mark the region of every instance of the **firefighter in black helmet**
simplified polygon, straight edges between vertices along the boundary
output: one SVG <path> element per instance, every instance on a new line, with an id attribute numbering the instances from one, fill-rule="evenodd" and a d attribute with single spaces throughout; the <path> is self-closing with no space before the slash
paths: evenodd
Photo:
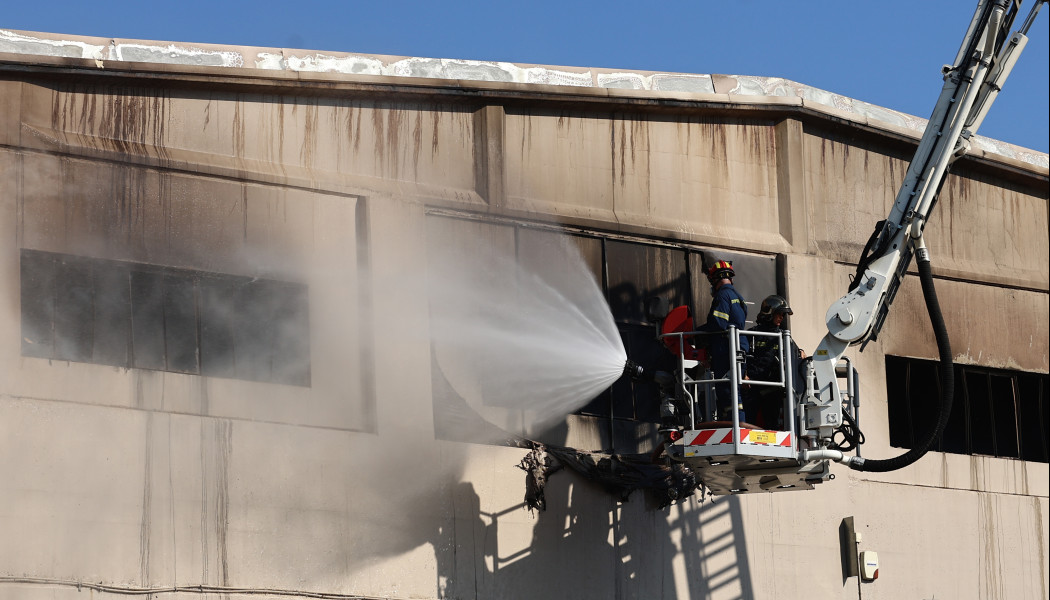
<path id="1" fill-rule="evenodd" d="M 781 337 L 755 336 L 751 341 L 752 353 L 747 362 L 747 374 L 749 379 L 761 381 L 780 381 L 782 375 L 780 356 Z M 779 387 L 753 386 L 748 389 L 747 395 L 750 401 L 747 403 L 749 415 L 753 413 L 756 424 L 767 429 L 783 429 L 784 388 Z M 778 295 L 771 295 L 763 300 L 759 314 L 756 319 L 756 325 L 749 330 L 768 333 L 781 333 L 786 330 L 785 321 L 793 312 L 785 298 Z M 806 356 L 792 341 L 789 355 L 794 379 L 798 379 L 798 369 L 799 361 Z"/>

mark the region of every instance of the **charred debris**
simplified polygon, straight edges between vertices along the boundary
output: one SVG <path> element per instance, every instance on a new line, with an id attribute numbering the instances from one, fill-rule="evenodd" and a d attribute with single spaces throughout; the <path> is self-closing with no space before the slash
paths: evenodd
<path id="1" fill-rule="evenodd" d="M 518 440 L 515 445 L 530 450 L 517 466 L 526 472 L 525 502 L 531 510 L 545 511 L 546 507 L 544 489 L 550 477 L 567 467 L 584 478 L 594 482 L 621 501 L 626 502 L 635 491 L 642 491 L 646 496 L 648 504 L 659 510 L 698 494 L 701 502 L 709 495 L 703 484 L 689 468 L 679 463 L 661 462 L 652 455 L 644 454 L 620 454 L 581 450 L 545 444 L 529 440 Z"/>

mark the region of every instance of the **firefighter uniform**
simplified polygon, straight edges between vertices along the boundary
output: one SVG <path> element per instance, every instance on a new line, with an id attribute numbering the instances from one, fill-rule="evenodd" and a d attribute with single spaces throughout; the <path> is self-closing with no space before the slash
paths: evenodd
<path id="1" fill-rule="evenodd" d="M 752 341 L 752 352 L 747 362 L 747 373 L 750 380 L 763 381 L 780 381 L 783 373 L 781 366 L 781 337 L 756 336 Z M 782 413 L 785 401 L 785 389 L 780 387 L 751 386 L 746 395 L 748 413 L 753 414 L 757 424 L 767 428 L 783 429 L 784 425 Z M 750 331 L 781 334 L 784 330 L 783 325 L 785 318 L 794 313 L 783 296 L 771 295 L 764 299 L 756 319 L 757 323 Z M 786 369 L 791 371 L 793 378 L 798 378 L 803 355 L 792 339 L 790 351 L 786 355 L 789 362 Z"/>
<path id="2" fill-rule="evenodd" d="M 782 411 L 785 395 L 785 389 L 761 386 L 750 387 L 746 394 L 749 400 L 747 409 L 748 413 L 755 413 L 756 424 L 769 429 L 782 429 L 784 425 Z M 752 342 L 752 352 L 747 361 L 747 374 L 750 379 L 760 381 L 779 381 L 781 376 L 780 350 L 781 338 L 767 337 L 756 337 Z M 790 352 L 788 355 L 793 379 L 798 382 L 802 353 L 792 339 Z M 784 329 L 772 323 L 766 322 L 752 327 L 750 331 L 781 334 Z"/>
<path id="3" fill-rule="evenodd" d="M 746 324 L 747 308 L 744 299 L 735 289 L 731 283 L 721 285 L 713 294 L 712 302 L 706 323 L 700 329 L 706 332 L 715 332 L 726 331 L 731 324 L 739 330 L 743 330 Z M 740 342 L 742 347 L 740 349 L 746 352 L 749 348 L 747 337 L 741 337 Z M 724 341 L 728 349 L 728 338 L 717 338 Z"/>
<path id="4" fill-rule="evenodd" d="M 713 291 L 712 303 L 706 323 L 701 327 L 700 331 L 715 333 L 727 331 L 731 324 L 739 330 L 744 330 L 747 314 L 747 308 L 743 298 L 735 289 L 731 283 L 721 285 Z M 711 336 L 710 345 L 710 362 L 715 378 L 727 378 L 735 357 L 731 356 L 728 335 Z M 716 384 L 716 393 L 719 415 L 724 417 L 728 412 L 731 401 L 731 390 L 728 384 Z M 740 336 L 740 350 L 748 353 L 749 345 L 746 336 Z"/>

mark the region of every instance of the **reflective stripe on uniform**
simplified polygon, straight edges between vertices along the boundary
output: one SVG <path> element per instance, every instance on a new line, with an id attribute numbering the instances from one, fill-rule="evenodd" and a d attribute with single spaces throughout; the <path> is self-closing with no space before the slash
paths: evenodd
<path id="1" fill-rule="evenodd" d="M 722 312 L 715 310 L 717 311 L 712 311 L 712 313 L 715 317 L 723 319 L 728 321 L 730 316 L 726 313 Z"/>

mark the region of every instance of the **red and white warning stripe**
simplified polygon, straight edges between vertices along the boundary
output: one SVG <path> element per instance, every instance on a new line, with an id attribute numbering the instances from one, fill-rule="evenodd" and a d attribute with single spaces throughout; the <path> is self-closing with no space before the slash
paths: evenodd
<path id="1" fill-rule="evenodd" d="M 720 428 L 716 429 L 695 430 L 686 432 L 681 443 L 686 446 L 707 446 L 733 443 L 733 428 Z M 740 429 L 740 443 L 753 445 L 776 446 L 791 446 L 791 433 L 786 431 Z"/>

